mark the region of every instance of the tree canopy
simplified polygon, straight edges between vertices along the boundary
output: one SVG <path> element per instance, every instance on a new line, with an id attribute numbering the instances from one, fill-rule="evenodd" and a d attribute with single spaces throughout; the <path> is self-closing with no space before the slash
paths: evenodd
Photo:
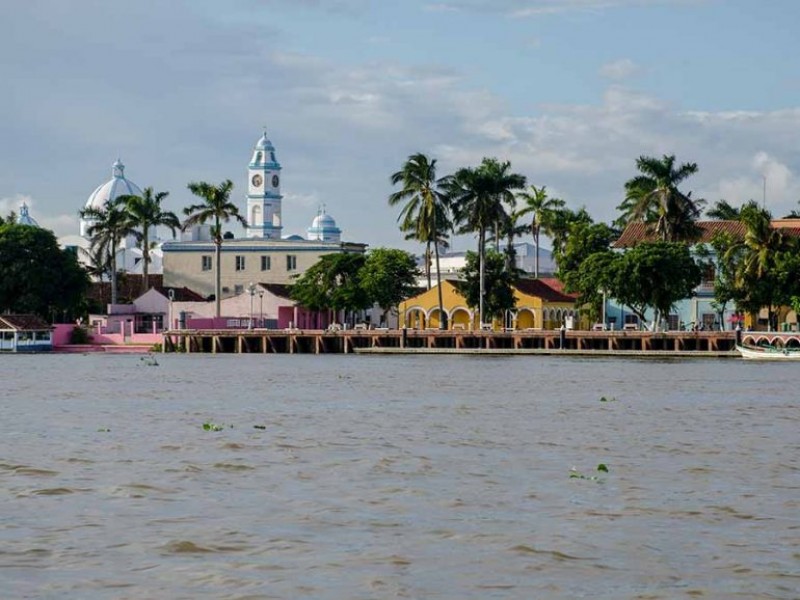
<path id="1" fill-rule="evenodd" d="M 88 275 L 79 265 L 74 252 L 60 249 L 53 233 L 45 229 L 11 223 L 0 225 L 0 312 L 34 313 L 48 320 L 55 317 L 72 318 L 81 313 L 85 293 L 89 285 Z"/>
<path id="2" fill-rule="evenodd" d="M 485 262 L 484 277 L 486 291 L 483 300 L 485 317 L 496 318 L 502 317 L 505 311 L 513 309 L 516 302 L 513 285 L 517 278 L 516 271 L 507 271 L 505 258 L 502 253 L 490 249 L 485 255 Z M 468 306 L 476 309 L 479 305 L 481 288 L 480 283 L 479 257 L 477 253 L 470 251 L 466 253 L 466 266 L 460 271 L 464 279 L 463 292 Z"/>
<path id="3" fill-rule="evenodd" d="M 376 303 L 382 308 L 384 322 L 389 311 L 405 299 L 413 294 L 416 286 L 417 267 L 414 257 L 403 250 L 383 248 L 376 248 L 369 252 L 359 275 L 362 288 L 370 301 Z"/>

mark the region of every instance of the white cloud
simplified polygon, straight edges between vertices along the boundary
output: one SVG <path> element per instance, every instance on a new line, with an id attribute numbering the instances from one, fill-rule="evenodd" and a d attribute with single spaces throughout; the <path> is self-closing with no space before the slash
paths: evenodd
<path id="1" fill-rule="evenodd" d="M 602 65 L 599 70 L 599 74 L 603 77 L 617 81 L 627 79 L 638 74 L 640 70 L 639 66 L 633 61 L 631 59 L 625 58 Z"/>

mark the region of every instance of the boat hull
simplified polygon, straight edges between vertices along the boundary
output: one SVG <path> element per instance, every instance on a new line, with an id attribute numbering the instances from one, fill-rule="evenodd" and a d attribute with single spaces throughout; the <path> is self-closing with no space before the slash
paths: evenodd
<path id="1" fill-rule="evenodd" d="M 775 348 L 764 348 L 750 347 L 737 345 L 736 347 L 743 359 L 754 360 L 785 361 L 800 361 L 800 351 L 794 350 Z"/>

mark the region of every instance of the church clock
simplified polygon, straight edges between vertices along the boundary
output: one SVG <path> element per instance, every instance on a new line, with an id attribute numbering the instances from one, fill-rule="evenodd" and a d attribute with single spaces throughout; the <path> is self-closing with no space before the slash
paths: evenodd
<path id="1" fill-rule="evenodd" d="M 254 174 L 251 180 L 253 186 L 257 188 L 261 187 L 261 186 L 263 182 L 262 176 L 259 174 Z"/>

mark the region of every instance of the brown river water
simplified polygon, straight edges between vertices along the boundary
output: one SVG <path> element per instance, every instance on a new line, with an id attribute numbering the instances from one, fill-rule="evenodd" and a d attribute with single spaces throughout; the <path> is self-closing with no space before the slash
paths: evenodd
<path id="1" fill-rule="evenodd" d="M 463 356 L 157 355 L 157 367 L 137 356 L 87 355 L 0 356 L 2 426 L 0 433 L 0 597 L 7 599 L 433 599 L 549 599 L 800 598 L 800 365 L 749 363 L 734 359 L 652 360 Z"/>

